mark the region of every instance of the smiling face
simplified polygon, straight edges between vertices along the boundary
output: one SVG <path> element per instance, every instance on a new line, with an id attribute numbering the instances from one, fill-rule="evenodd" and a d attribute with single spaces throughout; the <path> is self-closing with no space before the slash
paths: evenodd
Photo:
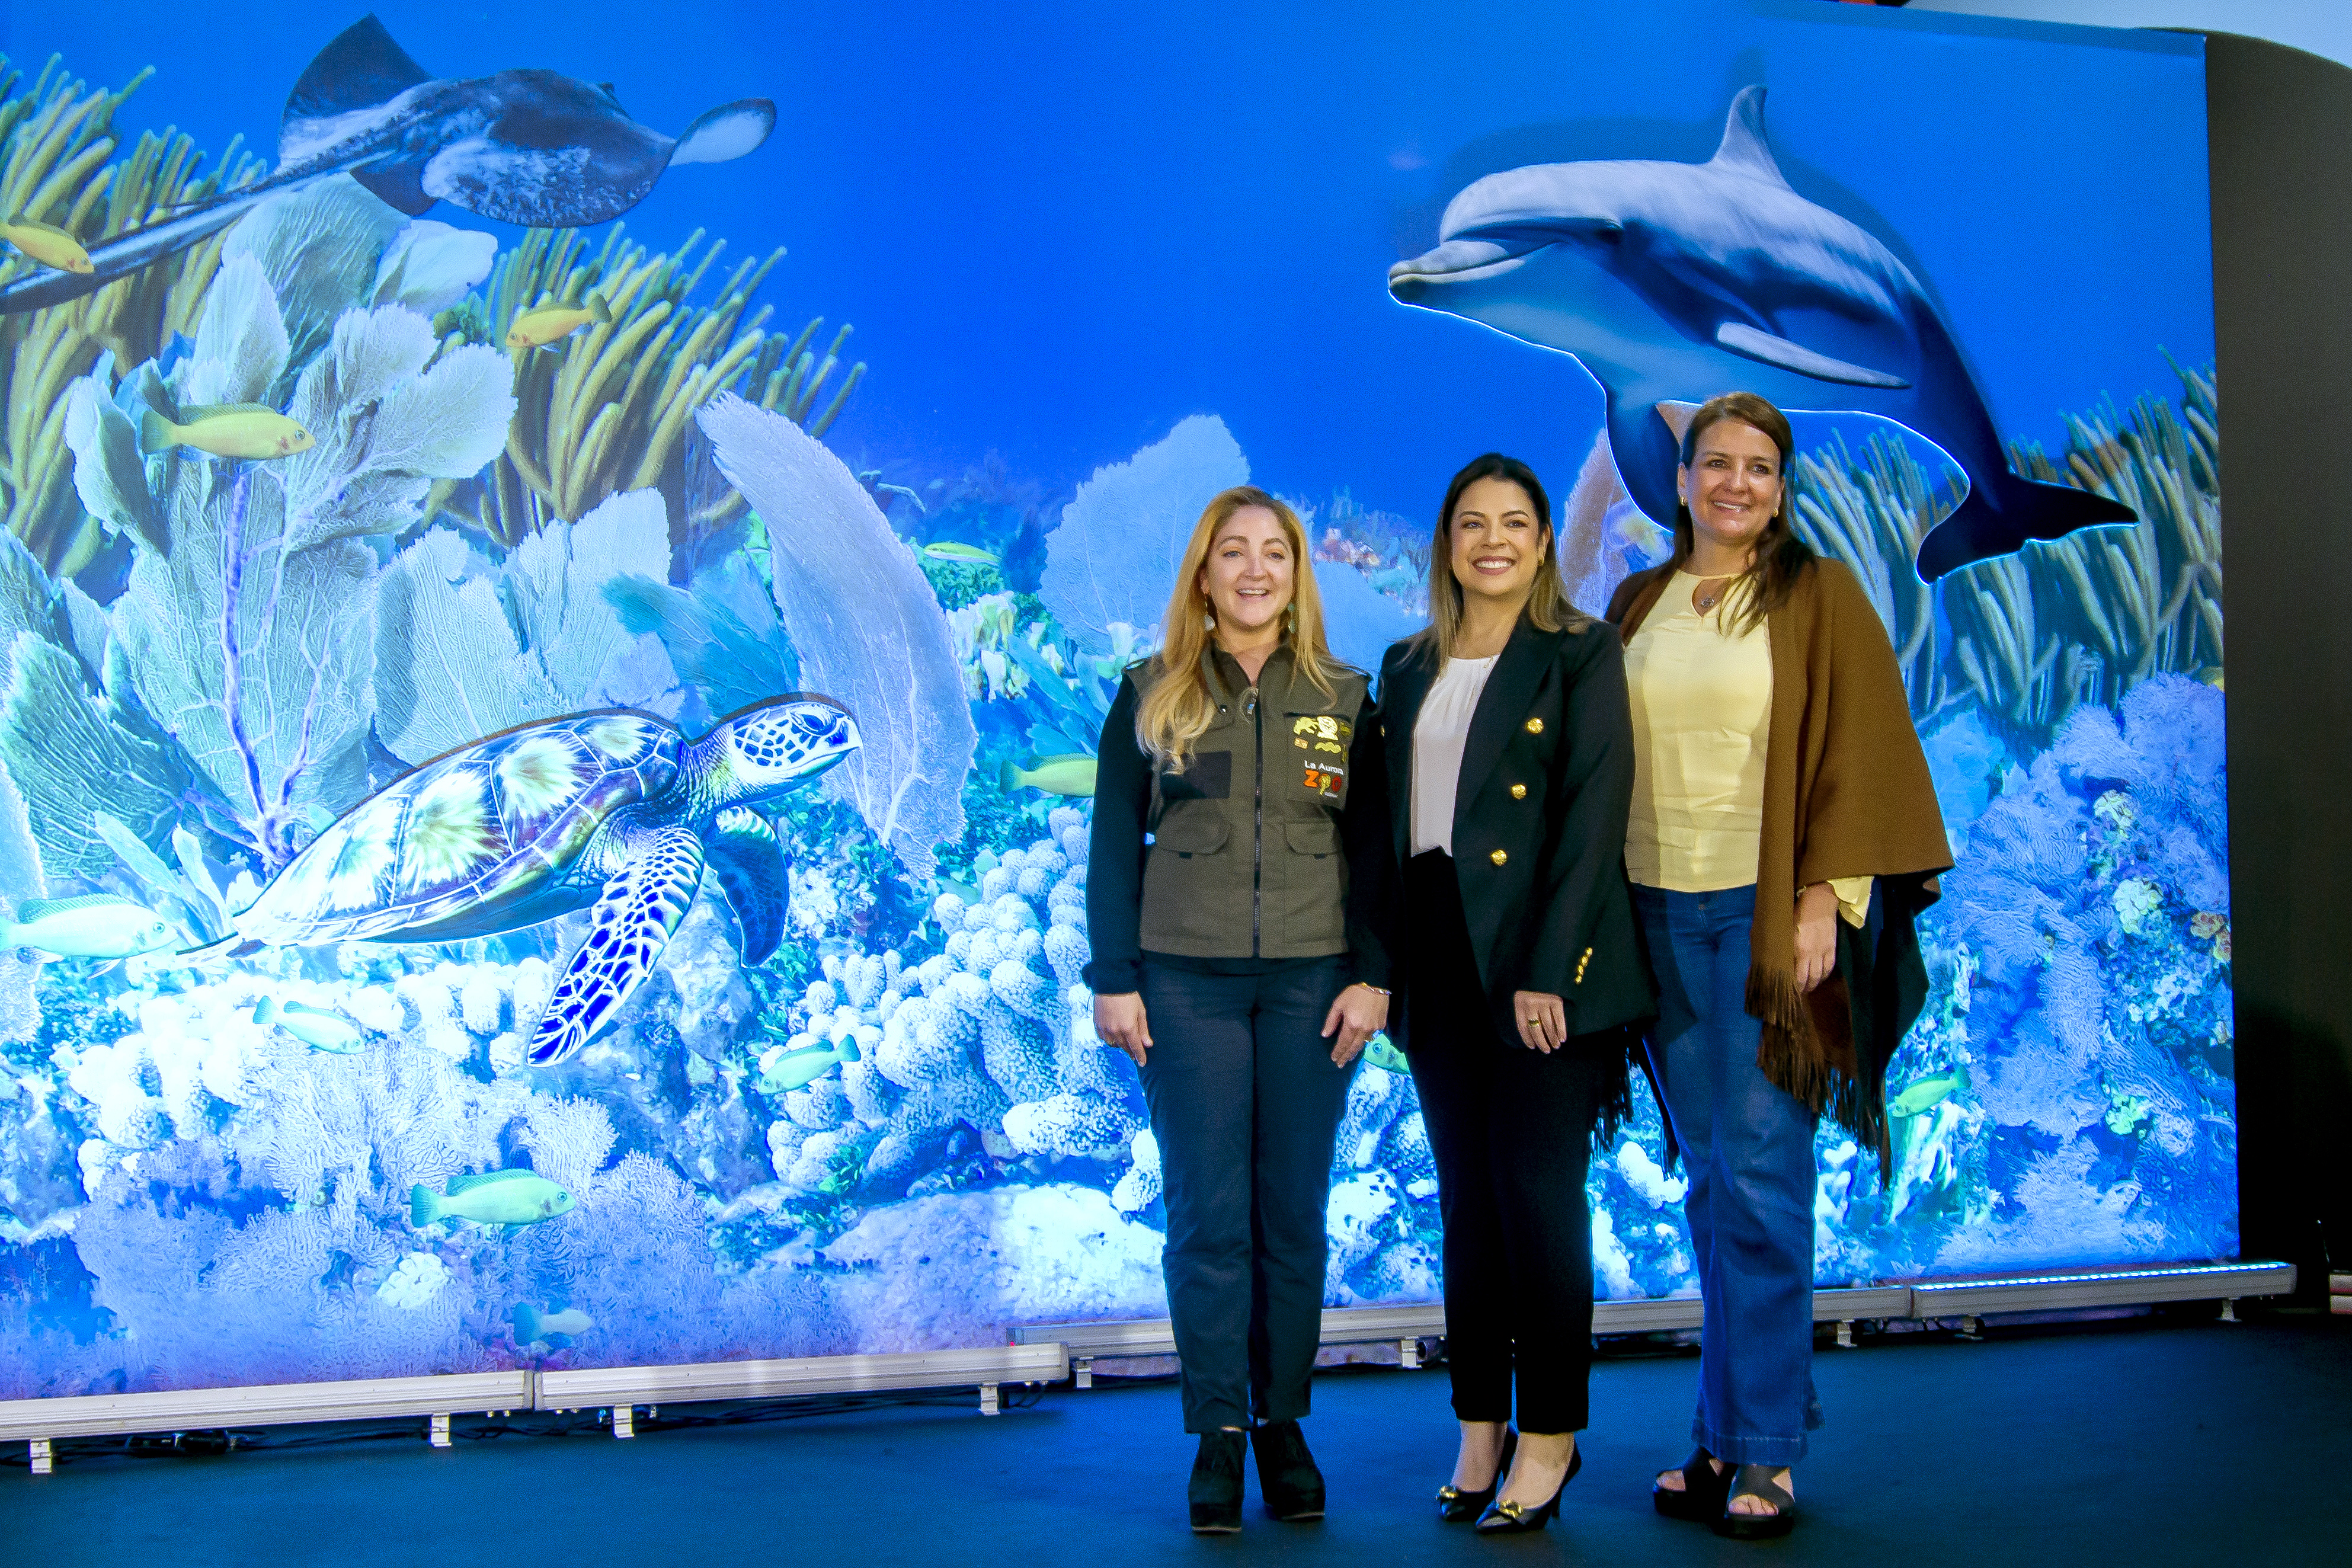
<path id="1" fill-rule="evenodd" d="M 1275 512 L 1260 505 L 1238 509 L 1219 529 L 1198 575 L 1198 587 L 1214 608 L 1221 641 L 1247 641 L 1279 629 L 1281 618 L 1292 601 L 1297 566 L 1288 533 Z"/>
<path id="2" fill-rule="evenodd" d="M 1509 605 L 1524 602 L 1549 555 L 1550 540 L 1526 489 L 1511 479 L 1490 476 L 1471 482 L 1458 496 L 1449 522 L 1450 561 L 1454 575 L 1465 595 Z"/>
<path id="3" fill-rule="evenodd" d="M 1744 560 L 1782 504 L 1784 489 L 1780 450 L 1771 437 L 1754 426 L 1733 419 L 1718 419 L 1698 434 L 1690 462 L 1677 470 L 1677 492 L 1689 511 L 1697 537 Z"/>

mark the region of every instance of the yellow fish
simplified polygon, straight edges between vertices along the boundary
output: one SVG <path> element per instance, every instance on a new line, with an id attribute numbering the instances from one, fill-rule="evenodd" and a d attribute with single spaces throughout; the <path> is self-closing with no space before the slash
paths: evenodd
<path id="1" fill-rule="evenodd" d="M 516 318 L 506 334 L 505 343 L 509 350 L 523 351 L 552 344 L 577 329 L 593 321 L 602 323 L 613 321 L 609 306 L 601 295 L 592 295 L 580 306 L 551 304 L 531 310 Z"/>
<path id="2" fill-rule="evenodd" d="M 151 407 L 142 414 L 140 445 L 149 456 L 176 447 L 186 447 L 227 458 L 272 459 L 311 448 L 315 444 L 313 435 L 295 420 L 263 405 L 238 404 L 193 406 L 183 411 L 176 424 Z"/>
<path id="3" fill-rule="evenodd" d="M 1023 770 L 1008 760 L 1000 770 L 1000 785 L 1008 792 L 1023 788 L 1034 788 L 1051 794 L 1071 796 L 1093 796 L 1096 788 L 1097 759 L 1081 753 L 1043 758 L 1034 770 Z"/>
<path id="4" fill-rule="evenodd" d="M 60 227 L 16 216 L 0 222 L 0 237 L 27 258 L 57 270 L 88 275 L 95 269 L 84 246 L 76 237 Z"/>
<path id="5" fill-rule="evenodd" d="M 961 542 L 949 541 L 930 543 L 922 547 L 922 554 L 936 560 L 995 566 L 1000 564 L 1000 558 L 992 552 Z"/>

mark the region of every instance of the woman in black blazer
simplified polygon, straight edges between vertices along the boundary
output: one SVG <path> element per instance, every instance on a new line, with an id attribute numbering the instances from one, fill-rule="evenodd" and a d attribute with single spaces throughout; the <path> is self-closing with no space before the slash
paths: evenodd
<path id="1" fill-rule="evenodd" d="M 1624 1089 L 1623 1026 L 1651 1010 L 1651 987 L 1637 952 L 1622 858 L 1634 767 L 1621 647 L 1613 630 L 1570 605 L 1559 574 L 1547 494 L 1525 464 L 1491 453 L 1465 467 L 1449 487 L 1431 549 L 1431 626 L 1387 652 L 1380 692 L 1404 901 L 1400 919 L 1399 1019 L 1439 1173 L 1448 1359 L 1462 1440 L 1451 1482 L 1437 1494 L 1443 1517 L 1496 1533 L 1543 1529 L 1580 1461 L 1573 1435 L 1586 1424 L 1592 1291 L 1586 1173 L 1591 1126 Z"/>

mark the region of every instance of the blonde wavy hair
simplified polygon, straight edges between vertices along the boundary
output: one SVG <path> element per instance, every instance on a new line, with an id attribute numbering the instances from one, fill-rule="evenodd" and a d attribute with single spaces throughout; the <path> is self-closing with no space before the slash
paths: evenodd
<path id="1" fill-rule="evenodd" d="M 1165 616 L 1163 646 L 1147 663 L 1136 722 L 1137 741 L 1160 766 L 1181 773 L 1195 743 L 1210 726 L 1217 705 L 1206 678 L 1205 657 L 1213 645 L 1213 605 L 1202 585 L 1207 557 L 1226 525 L 1241 510 L 1261 507 L 1275 515 L 1291 550 L 1293 564 L 1292 598 L 1285 615 L 1284 644 L 1291 649 L 1297 670 L 1328 699 L 1337 697 L 1331 672 L 1338 666 L 1325 641 L 1321 605 L 1304 526 L 1296 513 L 1279 499 L 1252 485 L 1220 491 L 1205 508 L 1182 554 Z"/>

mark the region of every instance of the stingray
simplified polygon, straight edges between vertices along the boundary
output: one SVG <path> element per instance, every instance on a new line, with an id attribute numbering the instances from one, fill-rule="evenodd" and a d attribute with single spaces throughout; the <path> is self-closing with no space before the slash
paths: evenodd
<path id="1" fill-rule="evenodd" d="M 43 271 L 0 288 L 0 315 L 32 310 L 88 294 L 215 234 L 270 196 L 345 173 L 400 212 L 416 216 L 442 200 L 478 216 L 525 226 L 569 228 L 599 224 L 628 211 L 673 165 L 732 161 L 760 147 L 773 129 L 776 108 L 766 99 L 739 100 L 707 111 L 674 141 L 635 121 L 623 109 L 610 84 L 595 85 L 545 69 L 519 68 L 464 80 L 436 79 L 404 51 L 373 14 L 337 36 L 312 61 L 290 93 L 281 123 L 278 169 L 262 181 L 189 205 L 90 249 L 91 272 Z"/>
<path id="2" fill-rule="evenodd" d="M 1874 235 L 1798 194 L 1784 179 L 1764 134 L 1762 87 L 1737 94 L 1717 153 L 1706 164 L 1612 160 L 1529 166 L 1485 176 L 1456 195 L 1442 217 L 1439 247 L 1391 268 L 1389 289 L 1398 301 L 1463 317 L 1577 358 L 1606 391 L 1609 441 L 1620 472 L 1641 510 L 1661 522 L 1675 517 L 1678 443 L 1661 409 L 1738 388 L 1758 393 L 1790 410 L 1858 412 L 1896 421 L 1950 456 L 1969 479 L 1968 496 L 1920 542 L 1915 567 L 1925 580 L 2087 527 L 2135 522 L 2134 510 L 2108 498 L 2016 475 L 1958 341 L 1919 280 Z"/>

